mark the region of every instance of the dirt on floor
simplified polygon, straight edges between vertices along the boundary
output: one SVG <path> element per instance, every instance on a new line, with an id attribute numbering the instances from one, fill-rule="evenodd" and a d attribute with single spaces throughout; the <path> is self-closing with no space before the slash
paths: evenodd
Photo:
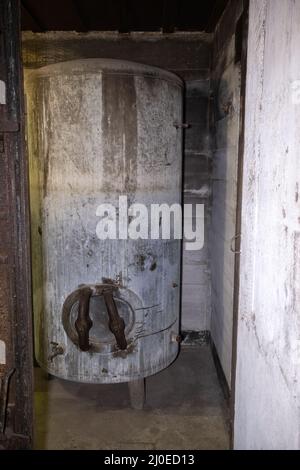
<path id="1" fill-rule="evenodd" d="M 168 368 L 146 380 L 146 404 L 144 410 L 139 411 L 131 409 L 127 384 L 93 385 L 70 382 L 54 378 L 49 379 L 41 369 L 36 368 L 35 389 L 35 449 L 94 449 L 117 450 L 162 450 L 229 449 L 228 408 L 220 387 L 209 346 L 183 347 L 175 362 Z"/>

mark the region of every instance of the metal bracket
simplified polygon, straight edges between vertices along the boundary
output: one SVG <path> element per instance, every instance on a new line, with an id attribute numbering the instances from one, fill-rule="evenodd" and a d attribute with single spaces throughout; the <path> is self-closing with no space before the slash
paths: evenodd
<path id="1" fill-rule="evenodd" d="M 235 254 L 241 254 L 241 251 L 239 250 L 235 250 L 234 246 L 233 248 L 233 244 L 240 236 L 241 238 L 241 234 L 238 234 L 236 235 L 231 238 L 230 247 L 231 252 Z"/>
<path id="2" fill-rule="evenodd" d="M 190 124 L 188 123 L 184 123 L 174 122 L 173 125 L 176 129 L 182 128 L 185 129 L 190 127 Z"/>

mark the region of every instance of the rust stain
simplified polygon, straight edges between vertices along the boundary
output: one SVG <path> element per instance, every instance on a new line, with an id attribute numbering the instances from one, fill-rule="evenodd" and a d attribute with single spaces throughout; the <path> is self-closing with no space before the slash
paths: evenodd
<path id="1" fill-rule="evenodd" d="M 119 349 L 115 350 L 113 354 L 113 357 L 118 358 L 116 357 L 120 357 L 124 359 L 130 354 L 132 354 L 135 350 L 136 345 L 134 344 L 136 343 L 132 342 L 131 343 L 130 342 L 125 350 Z"/>

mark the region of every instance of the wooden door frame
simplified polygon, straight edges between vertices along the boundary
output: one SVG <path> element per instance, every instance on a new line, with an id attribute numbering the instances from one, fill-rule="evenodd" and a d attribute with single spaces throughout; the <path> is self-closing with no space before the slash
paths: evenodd
<path id="1" fill-rule="evenodd" d="M 0 77 L 2 89 L 0 111 L 0 309 L 0 338 L 7 352 L 2 357 L 2 364 L 0 364 L 0 377 L 2 381 L 2 393 L 0 393 L 0 409 L 2 404 L 3 417 L 0 432 L 0 448 L 9 449 L 27 449 L 32 447 L 33 399 L 33 367 L 32 334 L 31 283 L 30 234 L 28 180 L 28 169 L 24 141 L 24 115 L 23 82 L 21 52 L 20 0 L 0 0 Z"/>

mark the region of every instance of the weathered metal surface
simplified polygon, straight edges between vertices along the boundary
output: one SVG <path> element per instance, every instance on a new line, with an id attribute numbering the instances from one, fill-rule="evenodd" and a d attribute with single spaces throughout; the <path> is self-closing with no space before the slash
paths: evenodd
<path id="1" fill-rule="evenodd" d="M 30 290 L 29 228 L 27 181 L 27 164 L 23 149 L 23 126 L 24 122 L 23 107 L 22 71 L 20 58 L 19 13 L 19 2 L 15 0 L 0 0 L 0 81 L 2 89 L 0 111 L 0 375 L 1 387 L 0 410 L 0 448 L 26 448 L 31 445 L 32 431 L 32 364 Z M 15 371 L 12 377 L 10 371 Z"/>
<path id="2" fill-rule="evenodd" d="M 181 243 L 179 240 L 99 240 L 96 235 L 97 218 L 96 209 L 100 203 L 118 204 L 118 195 L 127 195 L 129 204 L 139 202 L 149 207 L 151 203 L 181 203 L 181 172 L 182 130 L 174 127 L 174 122 L 182 122 L 182 83 L 176 76 L 162 70 L 133 63 L 95 59 L 56 64 L 29 73 L 26 80 L 28 100 L 28 135 L 30 159 L 33 269 L 36 355 L 40 364 L 52 374 L 72 380 L 103 383 L 136 380 L 154 373 L 169 365 L 177 355 L 178 345 L 172 338 L 178 334 Z M 124 318 L 127 348 L 123 350 L 116 345 L 116 339 L 109 329 L 109 318 L 103 297 L 90 296 L 89 315 L 93 324 L 89 332 L 89 349 L 85 352 L 78 347 L 78 335 L 74 326 L 78 313 L 78 302 L 70 311 L 71 324 L 65 329 L 61 318 L 63 305 L 67 297 L 82 284 L 93 286 L 104 278 L 117 279 L 123 279 L 113 297 L 120 317 Z M 58 344 L 66 351 L 49 360 L 51 356 L 51 341 Z"/>

